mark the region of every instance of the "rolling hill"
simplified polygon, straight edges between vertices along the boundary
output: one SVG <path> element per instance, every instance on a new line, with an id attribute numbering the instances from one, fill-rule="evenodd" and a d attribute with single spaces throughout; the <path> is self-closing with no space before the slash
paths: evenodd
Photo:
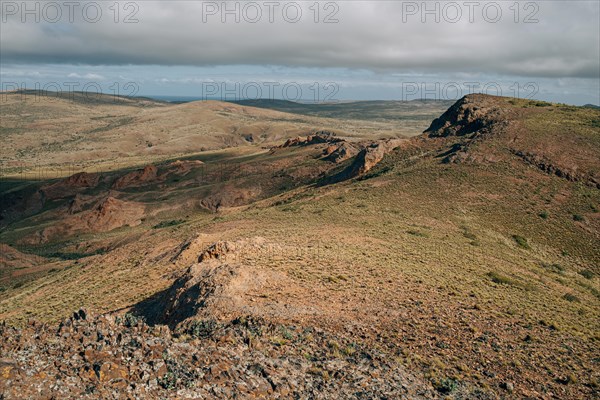
<path id="1" fill-rule="evenodd" d="M 293 114 L 279 111 L 215 101 L 202 101 L 180 104 L 174 104 L 145 99 L 79 93 L 63 94 L 48 93 L 41 95 L 33 91 L 1 93 L 0 116 L 2 120 L 0 132 L 4 145 L 0 167 L 2 176 L 54 177 L 65 176 L 81 170 L 96 172 L 143 165 L 176 157 L 183 157 L 209 151 L 235 147 L 249 147 L 251 151 L 271 146 L 283 140 L 323 130 L 333 131 L 344 137 L 369 139 L 417 135 L 428 123 L 422 117 L 380 121 L 372 119 L 338 118 L 346 111 L 320 116 Z M 444 109 L 442 104 L 427 108 L 428 121 Z M 395 108 L 404 114 L 406 107 L 399 102 L 387 108 Z"/>
<path id="2" fill-rule="evenodd" d="M 71 377 L 62 394 L 82 397 L 128 390 L 138 396 L 294 396 L 418 398 L 593 398 L 599 394 L 600 288 L 600 110 L 486 95 L 469 95 L 452 105 L 414 137 L 366 135 L 352 119 L 314 118 L 238 105 L 211 102 L 133 108 L 135 116 L 130 128 L 149 141 L 164 123 L 181 122 L 180 138 L 187 127 L 202 124 L 227 132 L 235 118 L 247 133 L 267 127 L 268 137 L 257 147 L 206 132 L 219 150 L 149 161 L 145 165 L 47 180 L 12 179 L 3 181 L 0 243 L 8 247 L 1 264 L 0 318 L 17 327 L 1 326 L 3 365 L 14 390 L 49 390 L 60 378 Z M 57 349 L 74 356 L 56 366 L 45 363 Z M 278 124 L 292 124 L 292 118 L 303 118 L 299 130 L 282 134 Z M 164 142 L 165 155 L 176 149 L 174 136 Z M 78 122 L 90 117 L 87 109 L 77 109 Z M 50 324 L 28 323 L 31 318 Z M 94 343 L 104 342 L 105 353 Z"/>

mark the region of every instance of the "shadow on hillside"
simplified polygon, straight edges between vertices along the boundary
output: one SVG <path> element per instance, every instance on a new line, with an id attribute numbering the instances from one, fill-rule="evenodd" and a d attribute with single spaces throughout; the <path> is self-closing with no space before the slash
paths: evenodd
<path id="1" fill-rule="evenodd" d="M 151 296 L 145 299 L 136 304 L 131 308 L 130 313 L 137 317 L 143 318 L 148 325 L 152 326 L 161 324 L 165 324 L 163 312 L 165 307 L 166 299 L 170 288 L 166 289 Z"/>
<path id="2" fill-rule="evenodd" d="M 158 325 L 167 325 L 173 330 L 177 325 L 186 320 L 197 315 L 200 309 L 204 307 L 204 300 L 198 302 L 198 299 L 205 299 L 208 295 L 213 293 L 209 290 L 203 289 L 199 284 L 192 286 L 181 293 L 182 283 L 178 279 L 172 286 L 136 304 L 131 308 L 130 313 L 137 317 L 143 318 L 147 324 L 151 326 Z"/>

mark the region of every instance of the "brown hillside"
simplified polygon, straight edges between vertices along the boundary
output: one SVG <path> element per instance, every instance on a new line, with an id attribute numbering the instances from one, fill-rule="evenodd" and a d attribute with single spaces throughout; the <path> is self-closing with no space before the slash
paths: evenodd
<path id="1" fill-rule="evenodd" d="M 433 121 L 431 126 L 425 131 L 429 138 L 459 136 L 466 140 L 455 141 L 454 149 L 447 154 L 445 161 L 451 162 L 487 160 L 492 161 L 505 157 L 508 153 L 541 170 L 574 181 L 580 181 L 600 188 L 600 112 L 593 109 L 554 105 L 542 102 L 520 100 L 480 95 L 469 95 L 460 100 L 439 118 Z"/>
<path id="2" fill-rule="evenodd" d="M 503 399 L 521 398 L 564 399 L 596 398 L 599 394 L 600 270 L 600 191 L 596 184 L 600 138 L 598 110 L 525 100 L 476 95 L 462 98 L 419 137 L 399 141 L 336 137 L 335 143 L 314 136 L 294 139 L 284 148 L 285 138 L 267 149 L 246 146 L 154 163 L 156 174 L 115 191 L 111 186 L 123 176 L 137 177 L 145 172 L 129 168 L 103 174 L 96 186 L 80 187 L 67 197 L 48 200 L 39 190 L 58 181 L 7 180 L 0 240 L 26 254 L 37 254 L 51 262 L 24 269 L 3 269 L 0 317 L 11 324 L 26 326 L 30 318 L 56 323 L 80 307 L 105 316 L 90 320 L 74 317 L 58 329 L 32 324 L 20 331 L 2 330 L 4 362 L 14 388 L 51 388 L 58 383 L 55 371 L 74 371 L 68 391 L 76 397 L 83 388 L 110 395 L 113 385 L 156 396 L 201 395 L 213 389 L 204 377 L 240 382 L 228 396 L 262 395 L 308 397 L 323 392 L 325 398 L 356 397 L 359 390 L 365 397 Z M 96 333 L 98 324 L 109 327 L 109 354 L 84 353 L 98 337 L 83 334 L 90 327 Z M 149 332 L 172 351 L 159 363 L 146 366 L 142 355 L 153 347 Z M 23 239 L 57 226 L 67 227 L 78 217 L 80 230 L 59 232 L 44 242 L 23 243 Z M 76 355 L 52 367 L 42 379 L 42 360 L 51 359 L 54 349 Z M 91 219 L 109 230 L 93 231 L 86 221 Z M 275 385 L 265 391 L 250 391 L 269 380 Z M 30 339 L 36 343 L 33 350 L 24 350 L 23 343 Z M 254 376 L 256 356 L 264 373 Z M 292 377 L 280 384 L 274 379 L 282 374 Z M 323 342 L 315 332 L 324 332 L 331 341 Z M 339 150 L 340 162 L 328 158 Z M 242 112 L 236 107 L 218 112 Z M 415 381 L 403 372 L 414 371 Z M 543 164 L 523 154 L 534 154 Z M 294 369 L 282 360 L 294 360 Z"/>

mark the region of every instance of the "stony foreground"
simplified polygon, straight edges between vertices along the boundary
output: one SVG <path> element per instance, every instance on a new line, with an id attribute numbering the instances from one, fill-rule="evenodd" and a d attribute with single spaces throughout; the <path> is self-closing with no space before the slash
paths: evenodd
<path id="1" fill-rule="evenodd" d="M 174 335 L 167 326 L 150 326 L 130 314 L 115 318 L 111 316 L 90 317 L 82 310 L 55 327 L 32 322 L 24 328 L 1 326 L 0 399 L 132 398 L 336 398 L 429 398 L 437 396 L 433 390 L 422 385 L 395 362 L 378 351 L 366 348 L 342 339 L 332 337 L 320 330 L 270 324 L 251 318 L 240 318 L 225 325 L 210 321 L 194 321 Z"/>

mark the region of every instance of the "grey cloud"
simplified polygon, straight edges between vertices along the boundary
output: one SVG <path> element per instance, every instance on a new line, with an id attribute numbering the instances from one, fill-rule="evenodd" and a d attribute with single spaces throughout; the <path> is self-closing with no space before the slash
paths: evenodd
<path id="1" fill-rule="evenodd" d="M 411 15 L 403 22 L 402 12 L 407 2 L 365 1 L 337 2 L 339 24 L 313 23 L 313 12 L 307 8 L 314 2 L 302 2 L 304 16 L 299 23 L 288 23 L 277 13 L 276 23 L 269 23 L 265 14 L 257 24 L 232 22 L 222 23 L 218 16 L 209 16 L 206 23 L 202 22 L 202 1 L 139 1 L 138 24 L 115 23 L 107 7 L 113 2 L 101 2 L 105 13 L 98 23 L 88 23 L 75 12 L 76 22 L 61 21 L 56 23 L 21 23 L 19 14 L 7 16 L 0 37 L 2 62 L 19 63 L 54 63 L 100 65 L 270 65 L 369 69 L 376 72 L 478 72 L 524 76 L 597 78 L 600 70 L 599 2 L 538 1 L 539 9 L 535 16 L 540 22 L 531 24 L 515 23 L 509 2 L 498 2 L 504 14 L 498 23 L 485 22 L 481 13 L 475 13 L 475 21 L 470 24 L 465 14 L 457 23 L 434 22 L 431 15 L 427 23 L 421 23 L 419 15 Z M 522 10 L 518 18 L 523 19 L 528 10 Z M 231 8 L 235 2 L 227 2 Z"/>

